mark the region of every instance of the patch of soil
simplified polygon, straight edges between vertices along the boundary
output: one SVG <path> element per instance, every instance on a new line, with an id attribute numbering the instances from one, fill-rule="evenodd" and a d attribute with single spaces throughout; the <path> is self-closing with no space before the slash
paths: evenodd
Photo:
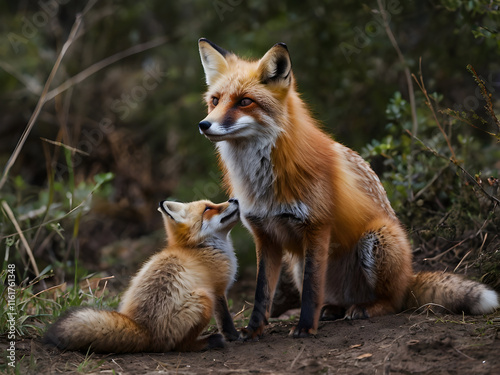
<path id="1" fill-rule="evenodd" d="M 77 372 L 131 374 L 173 373 L 178 374 L 234 374 L 239 373 L 286 374 L 451 374 L 500 374 L 500 310 L 489 316 L 464 317 L 457 315 L 436 315 L 429 311 L 423 313 L 406 313 L 363 320 L 347 321 L 321 322 L 317 336 L 305 339 L 295 339 L 287 335 L 296 320 L 272 320 L 259 342 L 230 342 L 225 349 L 191 353 L 178 353 L 174 352 L 158 354 L 99 355 L 93 354 L 86 362 L 84 354 L 72 352 L 63 353 L 43 346 L 39 339 L 23 340 L 16 344 L 16 356 L 21 365 L 21 374 L 45 374 Z M 5 354 L 6 340 L 1 339 L 0 346 Z M 243 323 L 236 321 L 237 326 Z"/>

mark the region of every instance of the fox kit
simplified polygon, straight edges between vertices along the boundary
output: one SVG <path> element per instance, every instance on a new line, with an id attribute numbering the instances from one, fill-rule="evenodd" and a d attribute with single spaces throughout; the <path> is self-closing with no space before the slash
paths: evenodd
<path id="1" fill-rule="evenodd" d="M 65 350 L 89 350 L 104 353 L 192 351 L 224 346 L 224 338 L 219 334 L 199 337 L 209 323 L 214 312 L 219 329 L 227 340 L 236 340 L 238 336 L 227 306 L 226 293 L 236 276 L 237 264 L 229 233 L 239 219 L 239 207 L 236 199 L 222 204 L 214 204 L 208 201 L 199 201 L 186 204 L 167 201 L 161 202 L 159 209 L 163 217 L 168 239 L 168 246 L 147 261 L 132 280 L 124 296 L 118 311 L 100 311 L 89 307 L 72 310 L 50 327 L 44 338 L 44 342 Z"/>
<path id="2" fill-rule="evenodd" d="M 254 338 L 262 333 L 268 318 L 283 258 L 292 272 L 301 296 L 301 312 L 298 324 L 293 331 L 295 338 L 316 333 L 322 308 L 326 318 L 340 316 L 350 319 L 364 318 L 397 312 L 405 308 L 432 302 L 440 304 L 453 311 L 479 314 L 493 311 L 498 305 L 497 293 L 483 285 L 451 274 L 425 273 L 414 275 L 412 268 L 412 253 L 407 236 L 396 216 L 377 176 L 356 152 L 334 141 L 319 129 L 297 92 L 288 49 L 284 43 L 275 44 L 259 61 L 246 61 L 205 39 L 199 39 L 199 48 L 208 88 L 205 98 L 208 106 L 208 116 L 199 123 L 200 132 L 216 144 L 227 190 L 239 200 L 243 223 L 252 232 L 256 246 L 258 272 L 254 308 L 248 325 L 241 333 L 241 339 Z"/>

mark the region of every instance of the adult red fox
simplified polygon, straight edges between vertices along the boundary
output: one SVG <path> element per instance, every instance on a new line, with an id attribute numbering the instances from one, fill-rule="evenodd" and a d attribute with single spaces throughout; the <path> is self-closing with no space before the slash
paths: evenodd
<path id="1" fill-rule="evenodd" d="M 168 239 L 168 246 L 148 260 L 132 280 L 124 295 L 118 311 L 101 311 L 88 307 L 72 310 L 50 327 L 44 337 L 44 342 L 65 350 L 77 350 L 110 353 L 185 351 L 194 351 L 224 346 L 224 337 L 219 334 L 199 337 L 209 323 L 214 311 L 219 329 L 228 341 L 239 338 L 226 303 L 226 292 L 234 281 L 237 269 L 237 263 L 228 231 L 239 221 L 239 208 L 236 199 L 222 204 L 214 204 L 208 201 L 199 201 L 186 204 L 167 201 L 160 202 L 159 210 L 163 216 Z"/>
<path id="2" fill-rule="evenodd" d="M 422 273 L 415 275 L 412 269 L 412 253 L 406 233 L 396 216 L 377 176 L 356 152 L 334 141 L 320 130 L 297 92 L 288 49 L 284 43 L 275 44 L 259 61 L 247 61 L 205 39 L 199 39 L 199 49 L 208 87 L 205 97 L 208 108 L 208 116 L 199 123 L 200 132 L 216 144 L 227 190 L 239 200 L 243 223 L 253 234 L 256 246 L 258 268 L 254 307 L 248 326 L 240 333 L 243 340 L 261 335 L 268 318 L 283 258 L 287 261 L 301 295 L 301 312 L 299 321 L 293 332 L 293 336 L 305 336 L 316 333 L 322 307 L 326 313 L 353 319 L 370 317 L 397 312 L 431 302 L 442 305 L 451 311 L 478 314 L 491 312 L 498 307 L 498 294 L 480 283 L 468 281 L 459 276 L 446 273 Z"/>

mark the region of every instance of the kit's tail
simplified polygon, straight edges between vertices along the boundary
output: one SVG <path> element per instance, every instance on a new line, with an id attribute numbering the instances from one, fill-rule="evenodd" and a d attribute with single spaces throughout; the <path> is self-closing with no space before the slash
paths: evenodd
<path id="1" fill-rule="evenodd" d="M 150 334 L 146 328 L 138 324 L 127 316 L 115 311 L 102 311 L 91 308 L 80 308 L 68 312 L 49 328 L 43 339 L 44 343 L 53 345 L 63 350 L 74 350 L 85 351 L 90 350 L 94 352 L 105 353 L 125 353 L 150 351 Z"/>

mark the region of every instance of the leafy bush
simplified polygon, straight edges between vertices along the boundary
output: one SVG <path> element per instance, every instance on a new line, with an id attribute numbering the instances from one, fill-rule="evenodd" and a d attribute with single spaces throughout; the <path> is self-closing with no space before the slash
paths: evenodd
<path id="1" fill-rule="evenodd" d="M 389 101 L 386 112 L 389 122 L 386 127 L 387 135 L 380 140 L 372 140 L 361 153 L 377 167 L 383 184 L 396 211 L 409 229 L 419 259 L 430 261 L 441 261 L 446 254 L 448 263 L 465 267 L 474 266 L 482 278 L 498 288 L 500 284 L 500 269 L 498 261 L 500 250 L 500 206 L 498 161 L 500 157 L 498 142 L 500 131 L 500 123 L 493 108 L 492 97 L 485 84 L 470 67 L 477 83 L 485 105 L 480 112 L 473 109 L 460 112 L 449 109 L 439 110 L 443 96 L 436 93 L 426 96 L 425 87 L 421 87 L 424 95 L 417 96 L 418 137 L 410 131 L 412 122 L 410 105 L 397 91 Z M 485 150 L 484 141 L 480 141 L 483 132 L 492 138 L 491 147 Z M 426 267 L 422 262 L 418 267 Z M 468 262 L 462 262 L 468 257 Z"/>

